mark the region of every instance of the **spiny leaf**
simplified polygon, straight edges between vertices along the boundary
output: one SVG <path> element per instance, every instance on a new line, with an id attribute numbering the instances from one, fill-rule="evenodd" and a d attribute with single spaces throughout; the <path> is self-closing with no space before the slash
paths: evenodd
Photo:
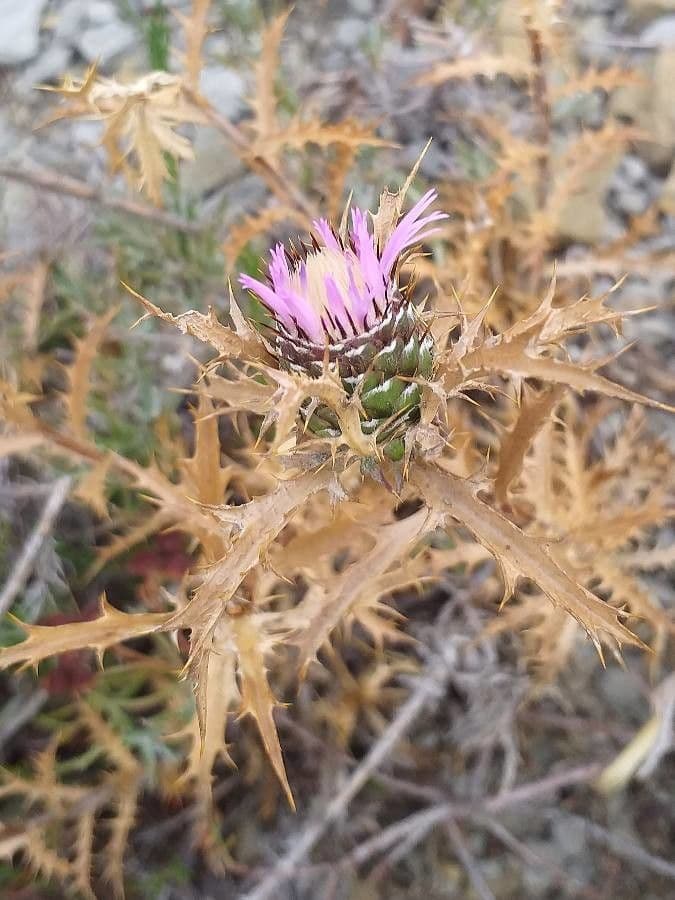
<path id="1" fill-rule="evenodd" d="M 544 423 L 548 420 L 562 396 L 562 390 L 558 388 L 548 388 L 536 394 L 525 385 L 522 395 L 517 419 L 512 429 L 505 435 L 500 444 L 498 466 L 495 478 L 495 496 L 500 503 L 506 503 L 508 488 L 521 471 L 524 459 L 534 438 Z"/>
<path id="2" fill-rule="evenodd" d="M 183 30 L 185 46 L 185 52 L 183 56 L 183 62 L 186 74 L 186 82 L 195 89 L 199 88 L 200 75 L 203 64 L 203 44 L 209 30 L 208 25 L 208 15 L 212 0 L 192 0 L 191 10 L 188 15 L 182 13 L 177 10 L 172 10 Z"/>
<path id="3" fill-rule="evenodd" d="M 142 318 L 155 317 L 171 324 L 184 334 L 188 334 L 213 347 L 223 356 L 242 358 L 250 360 L 264 360 L 268 358 L 261 341 L 250 329 L 246 331 L 234 330 L 223 325 L 217 319 L 214 311 L 211 307 L 207 315 L 191 310 L 177 316 L 165 312 L 127 285 L 123 286 L 142 303 L 148 313 Z"/>
<path id="4" fill-rule="evenodd" d="M 329 221 L 338 221 L 341 212 L 347 177 L 356 157 L 356 148 L 339 143 L 334 150 L 333 157 L 328 163 L 326 167 L 323 192 L 327 202 L 327 213 Z"/>
<path id="5" fill-rule="evenodd" d="M 236 646 L 237 664 L 241 682 L 242 714 L 248 713 L 254 717 L 263 740 L 266 752 L 272 764 L 292 809 L 295 810 L 295 803 L 287 778 L 277 732 L 273 717 L 273 711 L 276 701 L 269 687 L 262 649 L 263 642 L 256 626 L 254 617 L 246 613 L 230 618 L 233 639 Z"/>
<path id="6" fill-rule="evenodd" d="M 106 490 L 106 480 L 112 464 L 111 457 L 104 456 L 99 462 L 95 463 L 79 481 L 72 495 L 85 504 L 97 515 L 102 519 L 108 518 L 108 508 Z"/>
<path id="7" fill-rule="evenodd" d="M 301 149 L 310 143 L 324 148 L 336 144 L 358 148 L 362 146 L 385 147 L 393 146 L 391 142 L 377 137 L 371 128 L 353 120 L 347 119 L 337 123 L 324 123 L 318 119 L 296 120 L 277 133 L 268 135 L 262 140 L 255 140 L 251 147 L 251 153 L 254 157 L 269 158 L 282 149 Z"/>
<path id="8" fill-rule="evenodd" d="M 583 366 L 546 357 L 531 357 L 521 342 L 514 343 L 477 350 L 464 361 L 469 371 L 486 373 L 495 372 L 507 375 L 538 379 L 549 383 L 565 385 L 580 393 L 588 391 L 623 400 L 630 403 L 637 403 L 670 412 L 675 412 L 675 408 L 637 393 L 593 372 L 595 365 Z"/>
<path id="9" fill-rule="evenodd" d="M 15 620 L 27 637 L 22 642 L 0 650 L 0 668 L 6 668 L 17 663 L 37 664 L 41 660 L 60 653 L 87 648 L 94 649 L 100 657 L 107 648 L 126 640 L 151 633 L 170 629 L 174 613 L 144 613 L 128 614 L 116 609 L 102 597 L 101 604 L 101 615 L 95 620 L 52 626 L 29 624 Z"/>
<path id="10" fill-rule="evenodd" d="M 420 489 L 429 507 L 457 519 L 473 533 L 478 540 L 489 548 L 501 568 L 505 586 L 504 601 L 512 594 L 520 577 L 526 577 L 533 581 L 553 603 L 562 607 L 583 626 L 599 650 L 601 639 L 608 641 L 614 649 L 625 643 L 643 647 L 642 642 L 620 622 L 619 613 L 572 579 L 553 559 L 543 544 L 530 537 L 476 496 L 478 488 L 465 480 L 429 465 L 414 468 L 411 478 Z"/>
<path id="11" fill-rule="evenodd" d="M 88 436 L 86 427 L 87 405 L 87 399 L 89 392 L 92 367 L 97 355 L 102 340 L 109 325 L 120 309 L 116 307 L 94 320 L 85 337 L 76 342 L 74 361 L 67 369 L 69 389 L 64 396 L 67 405 L 70 429 L 77 439 L 85 440 Z"/>
<path id="12" fill-rule="evenodd" d="M 332 409 L 338 420 L 341 434 L 338 440 L 351 448 L 362 457 L 377 456 L 378 452 L 375 435 L 364 435 L 361 427 L 360 402 L 357 396 L 349 397 L 343 386 L 336 367 L 328 365 L 318 378 L 268 368 L 264 370 L 280 387 L 270 400 L 270 409 L 261 427 L 261 434 L 274 423 L 276 427 L 274 445 L 277 449 L 297 427 L 300 408 L 308 397 L 314 398 Z"/>
<path id="13" fill-rule="evenodd" d="M 223 249 L 228 265 L 233 267 L 242 251 L 251 240 L 269 231 L 273 226 L 285 221 L 293 221 L 299 226 L 304 228 L 307 224 L 304 215 L 294 208 L 286 205 L 268 206 L 257 213 L 248 216 L 238 224 L 231 228 L 223 245 Z"/>
<path id="14" fill-rule="evenodd" d="M 161 187 L 169 172 L 164 158 L 165 152 L 176 159 L 192 159 L 191 143 L 173 129 L 184 123 L 196 124 L 205 122 L 204 114 L 188 99 L 183 79 L 165 72 L 152 72 L 128 84 L 99 77 L 93 66 L 82 83 L 66 76 L 62 85 L 55 90 L 65 98 L 63 108 L 50 118 L 51 122 L 65 118 L 85 118 L 100 121 L 104 124 L 102 143 L 108 155 L 109 170 L 113 173 L 121 170 L 134 187 L 144 190 L 153 202 L 160 205 L 162 201 Z"/>
<path id="15" fill-rule="evenodd" d="M 273 385 L 262 383 L 258 378 L 249 376 L 234 369 L 231 373 L 232 378 L 225 378 L 216 374 L 210 374 L 208 385 L 202 387 L 207 396 L 224 402 L 229 412 L 244 410 L 263 416 L 270 410 L 275 389 Z"/>
<path id="16" fill-rule="evenodd" d="M 437 85 L 452 80 L 461 80 L 480 77 L 492 80 L 500 75 L 504 75 L 516 80 L 524 80 L 530 77 L 533 71 L 531 62 L 527 59 L 509 56 L 499 56 L 487 54 L 478 55 L 450 62 L 437 63 L 426 72 L 415 80 L 415 85 Z"/>
<path id="17" fill-rule="evenodd" d="M 215 519 L 235 532 L 230 552 L 207 570 L 203 581 L 188 604 L 176 617 L 183 627 L 192 627 L 191 658 L 210 642 L 212 632 L 225 604 L 231 598 L 246 574 L 259 562 L 261 557 L 298 507 L 314 494 L 327 489 L 337 476 L 327 465 L 322 470 L 279 482 L 277 488 L 271 493 L 238 507 L 204 507 Z"/>
<path id="18" fill-rule="evenodd" d="M 221 449 L 219 433 L 218 419 L 214 414 L 214 406 L 201 384 L 198 393 L 198 406 L 193 410 L 194 426 L 194 451 L 191 457 L 180 462 L 183 475 L 182 485 L 187 495 L 204 504 L 216 505 L 222 502 L 225 488 L 231 476 L 231 470 L 221 467 Z"/>
<path id="19" fill-rule="evenodd" d="M 360 595 L 368 594 L 374 582 L 405 554 L 411 550 L 414 543 L 435 526 L 437 519 L 424 508 L 413 515 L 378 529 L 373 548 L 328 585 L 314 585 L 315 591 L 308 605 L 303 604 L 295 613 L 300 622 L 294 639 L 300 650 L 300 667 L 302 674 L 306 674 L 309 665 L 335 628 L 344 618 Z"/>
<path id="20" fill-rule="evenodd" d="M 195 781 L 198 798 L 206 813 L 211 807 L 211 789 L 214 766 L 219 759 L 232 764 L 225 738 L 228 713 L 234 709 L 239 695 L 236 679 L 236 656 L 230 631 L 227 621 L 222 621 L 214 628 L 212 643 L 208 651 L 207 662 L 195 687 L 197 709 L 202 709 L 207 712 L 201 729 L 198 716 L 190 726 L 191 745 L 187 767 L 181 779 Z"/>
<path id="21" fill-rule="evenodd" d="M 255 65 L 255 94 L 248 102 L 254 113 L 253 126 L 257 139 L 261 141 L 279 131 L 276 112 L 277 108 L 276 89 L 275 81 L 279 64 L 279 50 L 288 17 L 291 10 L 289 9 L 276 16 L 265 28 L 262 35 L 262 45 L 260 55 Z"/>

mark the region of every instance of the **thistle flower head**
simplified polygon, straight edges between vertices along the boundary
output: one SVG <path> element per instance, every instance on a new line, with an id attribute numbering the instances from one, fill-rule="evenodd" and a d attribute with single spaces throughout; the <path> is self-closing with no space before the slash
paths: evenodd
<path id="1" fill-rule="evenodd" d="M 366 212 L 356 207 L 351 211 L 351 228 L 336 232 L 325 219 L 315 220 L 311 244 L 286 247 L 279 242 L 271 251 L 267 283 L 247 275 L 240 275 L 240 283 L 262 302 L 272 317 L 270 348 L 282 368 L 313 378 L 320 378 L 326 358 L 336 366 L 345 394 L 358 400 L 361 432 L 375 436 L 376 443 L 391 460 L 403 459 L 407 429 L 420 419 L 421 381 L 431 377 L 433 366 L 433 342 L 409 301 L 409 291 L 398 286 L 400 263 L 412 250 L 437 230 L 432 225 L 447 216 L 440 212 L 427 212 L 438 194 L 432 189 L 395 223 L 387 213 L 388 234 L 378 213 L 370 230 Z M 328 405 L 307 400 L 300 411 L 309 429 L 320 437 L 339 438 L 342 432 L 337 412 Z"/>
<path id="2" fill-rule="evenodd" d="M 418 244 L 436 231 L 428 226 L 446 216 L 439 211 L 423 215 L 437 197 L 436 190 L 430 190 L 400 220 L 382 246 L 378 247 L 368 225 L 367 213 L 357 207 L 351 210 L 351 230 L 341 237 L 325 219 L 315 221 L 311 245 L 300 252 L 292 245 L 290 249 L 279 243 L 271 251 L 267 283 L 247 275 L 240 275 L 240 283 L 257 297 L 272 315 L 279 333 L 289 339 L 323 348 L 358 338 L 377 326 L 390 311 L 394 300 L 397 264 L 406 250 Z"/>

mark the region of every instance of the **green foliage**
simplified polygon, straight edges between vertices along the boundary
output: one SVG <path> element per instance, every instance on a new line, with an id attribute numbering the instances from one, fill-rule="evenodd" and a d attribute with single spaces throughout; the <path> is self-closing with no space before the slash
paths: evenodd
<path id="1" fill-rule="evenodd" d="M 159 70 L 170 71 L 170 45 L 171 33 L 169 19 L 169 11 L 162 0 L 157 0 L 147 17 L 145 33 L 147 46 L 149 67 L 153 70 Z"/>

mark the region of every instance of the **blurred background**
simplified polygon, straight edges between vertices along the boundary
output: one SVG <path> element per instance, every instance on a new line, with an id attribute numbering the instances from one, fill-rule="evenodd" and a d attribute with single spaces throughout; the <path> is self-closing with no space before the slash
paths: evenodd
<path id="1" fill-rule="evenodd" d="M 119 285 L 122 281 L 169 312 L 227 310 L 226 279 L 255 271 L 271 240 L 301 233 L 315 211 L 338 220 L 350 190 L 358 203 L 373 210 L 383 186 L 399 187 L 431 137 L 417 184 L 437 187 L 450 224 L 421 270 L 430 294 L 460 294 L 465 311 L 475 314 L 499 287 L 487 317 L 491 328 L 503 329 L 535 310 L 555 270 L 565 298 L 615 289 L 612 301 L 619 309 L 655 307 L 649 314 L 627 319 L 621 357 L 610 340 L 597 345 L 611 376 L 630 389 L 672 404 L 675 384 L 675 2 L 671 0 L 324 0 L 299 0 L 292 6 L 258 0 L 0 0 L 0 376 L 18 392 L 40 396 L 47 420 L 66 395 L 87 394 L 87 424 L 99 449 L 167 469 L 192 447 L 191 386 L 204 347 L 155 322 L 131 331 L 140 309 Z M 652 655 L 626 650 L 626 665 L 600 665 L 594 648 L 555 619 L 533 651 L 516 620 L 485 637 L 486 608 L 499 599 L 498 576 L 487 561 L 421 591 L 395 596 L 407 639 L 384 652 L 356 639 L 324 658 L 325 668 L 297 690 L 281 671 L 275 675 L 275 693 L 291 704 L 276 719 L 299 813 L 287 809 L 250 723 L 232 718 L 228 738 L 236 769 L 221 760 L 214 771 L 215 809 L 190 783 L 189 747 L 181 744 L 194 715 L 189 687 L 165 676 L 178 668 L 169 639 L 131 643 L 101 672 L 88 650 L 67 653 L 33 671 L 0 673 L 0 803 L 0 896 L 11 898 L 78 896 L 147 898 L 238 898 L 295 847 L 305 824 L 329 802 L 415 689 L 448 596 L 455 597 L 447 626 L 458 662 L 356 798 L 270 896 L 282 898 L 609 898 L 657 900 L 675 892 L 672 630 L 672 499 L 651 547 L 651 562 L 625 587 L 632 603 L 640 591 Z M 192 564 L 195 546 L 179 531 L 163 533 L 142 493 L 110 477 L 104 461 L 74 486 L 74 470 L 56 458 L 14 456 L 6 444 L 0 457 L 0 611 L 33 623 L 53 625 L 92 619 L 103 590 L 118 608 L 158 610 Z M 658 458 L 673 436 L 672 416 L 648 412 L 649 441 L 625 410 L 611 415 L 630 424 L 623 441 Z M 2 619 L 0 643 L 10 647 L 20 636 L 13 618 Z M 86 738 L 72 722 L 81 697 L 87 696 Z M 458 805 L 438 826 L 438 805 Z M 595 779 L 614 764 L 599 791 Z M 53 830 L 69 835 L 64 851 Z M 154 675 L 141 659 L 157 659 Z M 56 753 L 66 733 L 68 754 Z"/>

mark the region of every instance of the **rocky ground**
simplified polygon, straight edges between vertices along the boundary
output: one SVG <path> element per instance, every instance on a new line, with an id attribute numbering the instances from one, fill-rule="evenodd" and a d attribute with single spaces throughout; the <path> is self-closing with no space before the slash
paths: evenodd
<path id="1" fill-rule="evenodd" d="M 266 196 L 266 187 L 237 160 L 218 131 L 203 125 L 195 131 L 195 161 L 182 168 L 183 210 L 215 220 L 214 233 L 193 256 L 194 274 L 174 265 L 169 247 L 134 223 L 110 219 L 107 210 L 3 176 L 1 167 L 51 170 L 109 189 L 125 189 L 107 176 L 98 122 L 66 121 L 35 130 L 54 109 L 53 95 L 35 89 L 96 62 L 101 74 L 121 76 L 148 71 L 154 55 L 151 24 L 159 14 L 177 48 L 182 43 L 174 11 L 186 11 L 188 2 L 165 0 L 166 17 L 152 0 L 0 0 L 0 246 L 9 266 L 40 255 L 72 258 L 77 275 L 67 287 L 78 296 L 78 311 L 91 303 L 95 312 L 120 295 L 114 279 L 98 283 L 110 253 L 140 280 L 152 259 L 154 300 L 168 299 L 174 310 L 223 302 L 221 245 L 233 224 L 260 206 Z M 316 108 L 328 119 L 352 116 L 379 123 L 379 133 L 401 148 L 361 156 L 355 193 L 370 204 L 382 185 L 406 172 L 431 134 L 435 140 L 421 167 L 428 182 L 453 181 L 481 168 L 481 148 L 468 141 L 460 114 L 481 111 L 486 103 L 483 87 L 468 83 L 414 87 L 413 82 L 433 61 L 467 55 L 485 45 L 516 56 L 524 51 L 516 0 L 435 3 L 430 0 L 298 0 L 289 22 L 281 93 L 290 108 Z M 609 116 L 640 129 L 628 152 L 609 156 L 560 212 L 558 226 L 562 261 L 584 260 L 589 249 L 620 239 L 635 217 L 654 209 L 660 226 L 632 251 L 639 262 L 657 251 L 670 264 L 642 266 L 626 283 L 619 301 L 659 305 L 658 314 L 628 323 L 627 335 L 641 342 L 623 379 L 634 388 L 672 394 L 675 272 L 670 254 L 675 253 L 675 0 L 580 0 L 561 5 L 576 57 L 598 66 L 628 65 L 644 77 L 606 99 L 594 93 L 556 113 L 591 131 Z M 672 893 L 675 868 L 661 863 L 673 857 L 675 833 L 665 811 L 672 805 L 673 757 L 656 776 L 604 802 L 583 787 L 531 815 L 527 803 L 507 813 L 508 836 L 489 829 L 441 835 L 426 841 L 373 880 L 349 872 L 326 882 L 308 867 L 283 897 L 321 898 L 580 897 L 661 900 Z M 591 647 L 581 647 L 555 698 L 538 705 L 524 729 L 529 743 L 516 748 L 522 781 L 545 779 L 549 760 L 565 758 L 571 766 L 584 764 L 591 751 L 617 752 L 645 720 L 649 693 L 645 667 L 630 656 L 627 669 L 598 667 Z M 180 838 L 185 826 L 167 814 L 163 831 L 150 810 L 141 813 L 140 832 L 130 851 L 130 867 L 140 895 L 166 898 L 237 897 L 241 883 L 233 874 L 209 874 Z M 217 109 L 234 122 L 246 116 L 261 25 L 276 4 L 243 0 L 221 0 L 213 4 L 220 25 L 207 39 L 201 88 Z M 475 714 L 453 720 L 465 684 L 459 676 L 422 722 L 406 766 L 411 782 L 426 780 L 440 734 L 470 744 L 476 728 Z M 238 860 L 263 854 L 271 863 L 297 836 L 298 820 L 283 813 L 275 825 L 259 826 L 249 801 L 243 800 L 234 812 L 249 821 L 239 834 Z M 152 343 L 149 381 L 123 394 L 138 401 L 137 423 L 162 411 L 162 382 L 180 382 L 177 341 L 165 337 Z M 493 711 L 517 702 L 525 675 L 515 661 L 509 667 L 489 658 L 473 660 Z M 310 741 L 307 808 L 315 786 L 330 782 L 316 758 L 347 771 L 343 756 Z M 382 785 L 377 787 L 338 827 L 338 844 L 372 822 Z M 511 85 L 495 84 L 491 111 L 509 108 Z M 480 875 L 467 881 L 461 846 L 480 864 Z M 166 860 L 167 836 L 177 844 L 175 869 Z M 597 273 L 595 286 L 609 285 L 617 272 Z M 423 617 L 416 625 L 423 644 L 431 628 Z M 673 603 L 671 585 L 658 582 L 665 603 Z M 469 615 L 458 623 L 458 632 L 474 633 Z M 605 822 L 596 833 L 588 828 L 589 819 Z M 449 757 L 443 763 L 449 780 L 455 763 Z M 163 877 L 142 881 L 152 867 Z M 459 794 L 470 797 L 472 786 L 462 783 Z M 394 820 L 399 799 L 386 808 Z M 67 322 L 70 311 L 61 305 L 58 314 Z M 673 428 L 663 419 L 655 419 L 658 428 Z"/>

